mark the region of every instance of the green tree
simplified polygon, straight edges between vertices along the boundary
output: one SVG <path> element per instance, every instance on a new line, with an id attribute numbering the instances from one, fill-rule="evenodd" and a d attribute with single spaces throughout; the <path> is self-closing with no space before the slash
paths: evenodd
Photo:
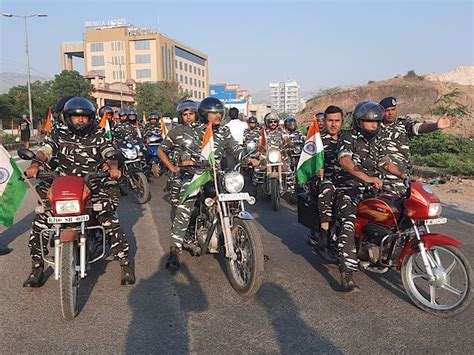
<path id="1" fill-rule="evenodd" d="M 188 96 L 179 93 L 179 83 L 175 81 L 160 81 L 158 82 L 146 82 L 137 84 L 136 95 L 136 109 L 140 116 L 143 111 L 148 112 L 158 112 L 163 114 L 164 116 L 175 117 L 177 113 L 176 110 L 177 103 Z"/>
<path id="2" fill-rule="evenodd" d="M 11 123 L 11 119 L 13 116 L 13 105 L 8 94 L 3 94 L 1 95 L 0 96 L 0 117 L 3 123 L 3 127 L 10 127 Z"/>
<path id="3" fill-rule="evenodd" d="M 51 82 L 48 81 L 44 82 L 36 81 L 31 84 L 31 93 L 34 125 L 36 124 L 40 118 L 45 118 L 49 105 L 51 105 Z M 19 85 L 11 88 L 8 93 L 9 99 L 11 103 L 11 114 L 19 120 L 22 114 L 29 114 L 28 95 L 27 85 Z"/>
<path id="4" fill-rule="evenodd" d="M 92 99 L 90 95 L 94 86 L 78 72 L 74 71 L 63 70 L 60 74 L 55 75 L 55 79 L 51 82 L 51 105 L 53 105 L 63 97 L 68 95 L 81 96 Z"/>
<path id="5" fill-rule="evenodd" d="M 436 100 L 434 104 L 437 106 L 430 110 L 431 114 L 440 116 L 444 115 L 460 117 L 466 117 L 470 112 L 468 106 L 460 103 L 455 99 L 461 94 L 458 89 L 454 89 L 454 90 L 442 96 Z"/>
<path id="6" fill-rule="evenodd" d="M 423 76 L 420 76 L 416 74 L 414 70 L 409 70 L 405 76 L 405 78 L 412 79 L 422 80 L 424 79 Z"/>

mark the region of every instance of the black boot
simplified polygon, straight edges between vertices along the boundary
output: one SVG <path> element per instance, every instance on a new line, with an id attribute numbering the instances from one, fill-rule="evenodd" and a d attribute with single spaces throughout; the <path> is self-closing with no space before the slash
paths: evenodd
<path id="1" fill-rule="evenodd" d="M 342 292 L 346 292 L 347 293 L 360 291 L 360 288 L 354 283 L 353 278 L 353 271 L 344 267 L 342 268 L 341 269 L 341 288 Z"/>
<path id="2" fill-rule="evenodd" d="M 324 250 L 328 247 L 329 243 L 329 231 L 321 228 L 320 230 L 319 237 L 319 248 L 320 250 Z"/>
<path id="3" fill-rule="evenodd" d="M 176 271 L 178 270 L 180 266 L 179 261 L 179 256 L 180 250 L 178 247 L 174 246 L 170 247 L 170 254 L 167 262 L 165 267 L 171 271 Z"/>
<path id="4" fill-rule="evenodd" d="M 32 270 L 30 274 L 23 284 L 23 287 L 28 287 L 37 288 L 42 286 L 44 281 L 44 266 L 42 262 L 38 261 L 34 261 L 32 266 Z"/>
<path id="5" fill-rule="evenodd" d="M 121 263 L 121 284 L 124 285 L 131 285 L 135 284 L 136 278 L 135 280 L 135 275 L 133 266 L 127 261 Z"/>

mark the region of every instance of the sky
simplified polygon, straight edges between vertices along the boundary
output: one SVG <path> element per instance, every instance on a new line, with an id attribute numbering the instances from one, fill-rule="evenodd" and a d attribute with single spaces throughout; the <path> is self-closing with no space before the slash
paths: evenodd
<path id="1" fill-rule="evenodd" d="M 82 40 L 85 21 L 117 19 L 124 19 L 136 25 L 153 28 L 208 55 L 210 82 L 235 83 L 252 91 L 268 90 L 268 82 L 292 79 L 298 81 L 303 90 L 309 91 L 332 87 L 365 84 L 370 80 L 385 80 L 414 69 L 417 74 L 448 71 L 459 65 L 474 65 L 474 26 L 473 1 L 450 0 L 388 1 L 380 0 L 360 1 L 338 0 L 327 1 L 307 0 L 239 0 L 202 0 L 153 0 L 93 0 L 0 0 L 1 12 L 25 15 L 41 13 L 48 14 L 46 18 L 33 17 L 28 20 L 31 74 L 53 78 L 60 70 L 60 57 L 59 50 L 61 42 Z M 25 72 L 24 23 L 22 18 L 9 18 L 1 16 L 0 21 L 0 36 L 1 40 L 0 71 Z M 82 61 L 75 61 L 76 67 L 82 69 Z"/>

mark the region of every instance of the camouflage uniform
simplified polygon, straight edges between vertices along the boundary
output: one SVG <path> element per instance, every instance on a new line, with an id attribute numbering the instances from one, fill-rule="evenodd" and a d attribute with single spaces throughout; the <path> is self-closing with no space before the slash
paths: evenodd
<path id="1" fill-rule="evenodd" d="M 186 201 L 180 203 L 177 208 L 175 217 L 171 231 L 171 244 L 179 248 L 182 247 L 191 217 L 192 212 L 198 196 L 188 198 Z M 220 125 L 219 127 L 213 127 L 214 147 L 214 154 L 218 165 L 227 152 L 230 152 L 239 162 L 243 152 L 243 148 L 234 140 L 228 127 Z M 192 150 L 199 153 L 201 149 L 201 143 L 207 126 L 205 124 L 195 128 L 195 138 L 193 141 L 193 145 Z M 189 174 L 183 178 L 183 184 L 180 191 L 180 198 L 181 198 L 191 182 L 193 174 Z"/>
<path id="2" fill-rule="evenodd" d="M 287 134 L 290 145 L 298 145 L 304 143 L 305 137 L 301 132 L 299 129 L 295 129 L 294 131 L 290 132 L 288 130 Z"/>
<path id="3" fill-rule="evenodd" d="M 104 155 L 113 149 L 112 145 L 105 139 L 105 130 L 92 127 L 90 132 L 80 135 L 71 132 L 65 125 L 56 129 L 46 136 L 44 145 L 39 150 L 49 156 L 56 157 L 60 164 L 55 170 L 61 176 L 71 175 L 84 177 L 88 172 L 97 172 L 105 160 Z M 109 190 L 96 183 L 90 185 L 93 203 L 102 203 L 103 209 L 99 212 L 94 212 L 99 223 L 104 227 L 106 235 L 109 239 L 113 254 L 124 264 L 128 262 L 129 244 L 121 227 L 115 210 L 116 206 Z M 41 261 L 40 236 L 41 229 L 52 228 L 47 224 L 48 212 L 35 215 L 29 241 L 30 253 L 34 261 Z M 49 183 L 41 183 L 39 188 L 41 197 L 44 197 Z M 43 240 L 44 254 L 48 254 L 46 236 Z"/>
<path id="4" fill-rule="evenodd" d="M 244 144 L 246 144 L 248 142 L 253 142 L 251 141 L 258 143 L 258 142 L 260 138 L 260 129 L 257 127 L 253 129 L 246 128 L 244 132 Z"/>
<path id="5" fill-rule="evenodd" d="M 355 230 L 356 208 L 358 204 L 363 198 L 368 197 L 364 195 L 365 189 L 365 185 L 345 170 L 341 168 L 337 174 L 335 181 L 336 191 L 334 202 L 334 210 L 341 225 L 341 230 L 338 236 L 338 245 L 340 256 L 340 264 L 351 270 L 357 270 L 358 262 L 355 247 Z M 380 161 L 383 156 L 380 134 L 372 139 L 368 139 L 361 133 L 356 130 L 351 130 L 341 134 L 338 145 L 338 161 L 343 157 L 350 157 L 356 167 L 368 175 L 373 177 L 379 175 L 378 167 L 382 165 Z"/>
<path id="6" fill-rule="evenodd" d="M 174 164 L 180 163 L 184 160 L 188 160 L 196 158 L 192 156 L 192 152 L 199 152 L 199 148 L 194 147 L 197 134 L 195 131 L 195 125 L 187 125 L 181 124 L 171 129 L 160 145 L 160 149 L 169 157 L 170 161 Z M 183 169 L 183 172 L 179 172 L 178 174 L 170 174 L 168 180 L 168 184 L 170 191 L 170 200 L 171 204 L 174 209 L 178 206 L 181 188 L 183 184 L 183 179 L 185 175 L 192 175 Z"/>
<path id="7" fill-rule="evenodd" d="M 115 126 L 113 131 L 112 132 L 114 141 L 115 140 L 119 140 L 123 141 L 132 140 L 138 140 L 139 136 L 138 137 L 138 132 L 136 126 L 131 124 L 128 122 L 119 121 Z"/>
<path id="8" fill-rule="evenodd" d="M 408 116 L 397 117 L 397 120 L 388 126 L 383 126 L 382 137 L 383 139 L 382 144 L 391 160 L 396 164 L 403 173 L 410 174 L 412 167 L 410 156 L 409 144 L 409 140 L 418 135 L 418 129 L 422 123 L 414 120 Z M 400 197 L 404 196 L 406 192 L 406 187 L 401 179 L 393 175 L 385 174 L 383 181 L 383 188 L 385 192 Z"/>
<path id="9" fill-rule="evenodd" d="M 142 130 L 143 136 L 144 139 L 153 135 L 161 136 L 162 135 L 161 126 L 160 124 L 154 125 L 147 123 Z"/>

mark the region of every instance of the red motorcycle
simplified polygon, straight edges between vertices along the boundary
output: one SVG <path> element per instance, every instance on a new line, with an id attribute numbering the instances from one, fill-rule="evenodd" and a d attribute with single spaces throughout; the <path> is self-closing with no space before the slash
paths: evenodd
<path id="1" fill-rule="evenodd" d="M 51 265 L 54 271 L 54 278 L 60 282 L 60 298 L 63 317 L 69 321 L 77 315 L 78 309 L 78 291 L 80 280 L 85 278 L 92 264 L 106 256 L 106 240 L 105 230 L 95 218 L 94 212 L 101 211 L 103 207 L 101 203 L 92 203 L 89 181 L 105 178 L 108 174 L 103 172 L 88 174 L 83 178 L 75 176 L 57 176 L 55 173 L 40 171 L 37 178 L 53 180 L 47 194 L 48 203 L 35 208 L 36 213 L 48 213 L 48 222 L 52 227 L 41 230 L 40 242 L 42 257 L 45 263 Z M 34 160 L 35 154 L 28 150 L 21 149 L 17 152 L 23 160 Z M 48 256 L 44 255 L 43 246 L 43 237 L 54 252 Z"/>
<path id="2" fill-rule="evenodd" d="M 438 233 L 431 233 L 428 226 L 447 223 L 447 218 L 441 218 L 441 203 L 430 187 L 418 181 L 411 181 L 406 198 L 398 199 L 383 194 L 375 198 L 366 199 L 358 205 L 356 214 L 355 235 L 356 246 L 360 269 L 378 273 L 385 273 L 392 267 L 400 271 L 403 285 L 412 302 L 422 310 L 435 315 L 446 317 L 461 313 L 468 307 L 473 297 L 472 284 L 472 269 L 467 259 L 458 248 L 462 243 L 454 238 Z M 313 235 L 309 240 L 316 253 L 324 257 L 328 261 L 337 261 L 337 247 L 336 236 L 340 227 L 336 225 L 331 226 L 330 240 L 325 243 L 328 250 L 322 250 L 319 246 L 319 221 L 314 222 L 314 202 L 309 202 L 307 197 L 303 196 L 299 198 L 298 208 L 299 222 L 312 229 Z M 310 213 L 313 217 L 313 221 L 309 221 Z"/>

